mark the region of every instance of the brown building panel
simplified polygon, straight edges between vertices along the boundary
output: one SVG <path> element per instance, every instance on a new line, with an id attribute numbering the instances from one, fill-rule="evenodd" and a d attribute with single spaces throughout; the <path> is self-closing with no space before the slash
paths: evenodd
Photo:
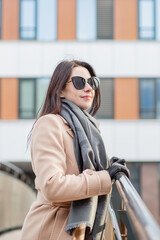
<path id="1" fill-rule="evenodd" d="M 132 40 L 137 39 L 138 35 L 138 22 L 137 24 L 138 18 L 138 13 L 137 0 L 114 0 L 114 39 L 121 40 Z"/>
<path id="2" fill-rule="evenodd" d="M 141 168 L 141 196 L 146 205 L 156 220 L 160 225 L 159 210 L 159 194 L 158 169 L 158 163 L 142 163 Z"/>
<path id="3" fill-rule="evenodd" d="M 19 0 L 2 0 L 2 40 L 17 40 L 19 37 Z"/>
<path id="4" fill-rule="evenodd" d="M 120 78 L 121 79 L 116 78 L 114 84 L 114 113 L 115 119 L 138 119 L 139 115 L 138 104 L 139 106 L 138 87 L 138 79 L 132 78 L 131 79 L 125 78 L 126 79 Z"/>
<path id="5" fill-rule="evenodd" d="M 1 79 L 1 91 L 0 98 L 1 107 L 0 105 L 1 113 L 1 119 L 7 120 L 12 119 L 17 119 L 18 117 L 18 79 L 14 78 L 10 79 L 12 78 L 6 79 L 8 78 L 5 78 Z"/>
<path id="6" fill-rule="evenodd" d="M 60 0 L 57 2 L 58 6 L 58 40 L 75 40 L 76 38 L 76 1 L 74 0 Z"/>

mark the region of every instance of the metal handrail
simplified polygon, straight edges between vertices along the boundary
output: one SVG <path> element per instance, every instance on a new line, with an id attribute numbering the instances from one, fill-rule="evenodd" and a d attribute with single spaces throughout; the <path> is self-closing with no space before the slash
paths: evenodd
<path id="1" fill-rule="evenodd" d="M 16 166 L 10 162 L 0 162 L 2 168 L 3 167 L 5 169 L 9 168 L 7 169 L 9 170 L 10 169 L 11 170 L 15 173 L 19 174 L 23 174 L 24 173 L 23 170 Z"/>
<path id="2" fill-rule="evenodd" d="M 0 170 L 5 172 L 19 179 L 25 183 L 30 187 L 33 189 L 34 189 L 34 186 L 31 180 L 25 173 L 22 169 L 9 162 L 0 162 Z"/>
<path id="3" fill-rule="evenodd" d="M 126 206 L 127 212 L 132 222 L 134 230 L 136 235 L 139 240 L 143 239 L 156 240 L 160 238 L 160 229 L 158 224 L 155 220 L 143 201 L 135 189 L 130 181 L 125 175 L 121 175 L 121 177 L 116 181 L 116 185 L 119 192 Z"/>
<path id="4" fill-rule="evenodd" d="M 22 225 L 20 226 L 18 226 L 5 229 L 0 231 L 0 236 L 9 232 L 11 232 L 17 230 L 21 230 L 22 229 Z"/>

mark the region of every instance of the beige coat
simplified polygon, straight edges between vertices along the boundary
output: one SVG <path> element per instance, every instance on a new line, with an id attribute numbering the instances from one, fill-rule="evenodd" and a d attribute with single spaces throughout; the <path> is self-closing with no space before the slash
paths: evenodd
<path id="1" fill-rule="evenodd" d="M 35 183 L 36 189 L 38 190 L 37 199 L 32 205 L 29 212 L 26 217 L 23 227 L 21 240 L 69 240 L 73 239 L 80 240 L 84 239 L 85 226 L 78 227 L 74 233 L 74 237 L 65 232 L 71 201 L 90 197 L 96 195 L 102 195 L 110 193 L 111 189 L 111 182 L 109 174 L 105 170 L 97 172 L 87 169 L 83 173 L 79 174 L 78 166 L 75 158 L 73 142 L 73 133 L 68 124 L 60 115 L 49 114 L 38 119 L 34 126 L 31 141 L 31 148 L 32 166 L 36 176 Z"/>

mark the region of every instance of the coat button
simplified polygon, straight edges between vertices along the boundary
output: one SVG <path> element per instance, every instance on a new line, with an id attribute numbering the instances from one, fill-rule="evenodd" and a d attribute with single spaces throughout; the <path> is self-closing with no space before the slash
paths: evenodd
<path id="1" fill-rule="evenodd" d="M 88 175 L 93 175 L 93 171 L 89 169 L 87 169 L 86 172 Z"/>

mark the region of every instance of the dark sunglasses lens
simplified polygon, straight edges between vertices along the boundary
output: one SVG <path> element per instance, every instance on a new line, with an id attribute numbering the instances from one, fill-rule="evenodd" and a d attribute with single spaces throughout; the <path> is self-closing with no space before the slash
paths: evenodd
<path id="1" fill-rule="evenodd" d="M 72 81 L 73 83 L 75 88 L 80 90 L 84 88 L 85 86 L 85 79 L 81 77 L 77 76 L 73 77 L 72 76 Z"/>
<path id="2" fill-rule="evenodd" d="M 88 79 L 88 84 L 93 88 L 91 89 L 96 90 L 99 86 L 100 82 L 98 78 L 96 77 L 92 77 Z"/>

